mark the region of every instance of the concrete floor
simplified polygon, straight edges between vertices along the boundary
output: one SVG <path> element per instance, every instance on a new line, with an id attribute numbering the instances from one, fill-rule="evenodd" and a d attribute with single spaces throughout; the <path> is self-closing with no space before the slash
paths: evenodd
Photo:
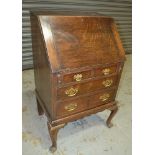
<path id="1" fill-rule="evenodd" d="M 59 131 L 58 136 L 58 148 L 54 155 L 132 155 L 131 140 L 131 115 L 132 111 L 131 104 L 131 82 L 132 78 L 131 71 L 131 62 L 132 60 L 131 55 L 127 55 L 127 60 L 123 72 L 119 88 L 117 95 L 117 99 L 119 102 L 119 110 L 113 120 L 114 126 L 110 129 L 104 124 L 109 114 L 108 110 L 98 113 L 77 121 L 69 123 L 64 128 Z M 47 120 L 45 116 L 38 116 L 37 111 L 36 102 L 34 92 L 34 77 L 33 70 L 27 70 L 23 72 L 23 105 L 22 109 L 23 115 L 23 129 L 22 133 L 23 143 L 23 155 L 48 155 L 53 154 L 48 150 L 51 143 L 46 124 Z"/>

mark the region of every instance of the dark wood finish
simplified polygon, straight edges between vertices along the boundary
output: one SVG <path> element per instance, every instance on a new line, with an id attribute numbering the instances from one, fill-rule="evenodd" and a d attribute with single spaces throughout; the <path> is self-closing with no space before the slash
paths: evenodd
<path id="1" fill-rule="evenodd" d="M 64 116 L 68 116 L 72 114 L 76 114 L 75 113 L 83 111 L 88 109 L 89 104 L 88 99 L 88 97 L 81 97 L 83 98 L 75 99 L 70 101 L 66 100 L 68 101 L 64 101 L 57 103 L 56 114 L 56 115 L 58 119 L 64 117 Z M 69 110 L 69 108 L 75 108 L 75 110 Z M 68 107 L 68 111 L 67 109 Z"/>
<path id="2" fill-rule="evenodd" d="M 111 112 L 106 122 L 107 125 L 110 129 L 113 125 L 111 121 L 113 117 L 114 117 L 118 110 L 118 107 L 115 105 L 109 108 L 109 109 Z"/>
<path id="3" fill-rule="evenodd" d="M 106 104 L 114 100 L 114 92 L 117 90 L 113 89 L 111 89 L 109 90 L 103 91 L 103 90 L 99 92 L 97 92 L 93 95 L 89 96 L 86 96 L 70 100 L 62 101 L 57 103 L 57 110 L 56 114 L 58 119 L 63 117 L 67 116 L 83 111 L 88 110 L 95 107 L 105 104 Z M 107 93 L 110 94 L 109 98 L 107 100 L 103 101 L 99 98 L 102 96 Z M 68 111 L 68 110 L 64 108 L 66 107 L 70 107 L 70 105 L 76 106 L 72 108 L 74 108 L 76 109 L 72 111 Z"/>
<path id="4" fill-rule="evenodd" d="M 52 147 L 51 145 L 50 150 L 53 154 L 56 150 L 57 148 L 57 141 L 56 143 L 57 139 L 57 136 L 59 129 L 63 128 L 65 125 L 66 124 L 62 124 L 55 126 L 54 126 L 49 122 L 47 122 L 47 124 L 50 136 L 52 143 Z"/>
<path id="5" fill-rule="evenodd" d="M 118 109 L 115 99 L 125 58 L 125 54 L 114 22 L 112 18 L 100 16 L 65 16 L 48 14 L 48 12 L 44 13 L 31 13 L 32 44 L 33 46 L 34 70 L 35 76 L 36 93 L 38 112 L 41 116 L 44 112 L 48 119 L 48 128 L 52 143 L 51 151 L 54 152 L 57 147 L 57 138 L 58 130 L 63 127 L 67 123 L 104 110 L 108 108 L 111 112 L 106 122 L 108 127 L 112 126 L 111 121 Z"/>
<path id="6" fill-rule="evenodd" d="M 91 70 L 87 70 L 89 71 L 83 71 L 70 74 L 65 74 L 63 77 L 63 83 L 77 82 L 75 78 L 73 77 L 80 74 L 82 74 L 82 77 L 80 81 L 84 81 L 82 80 L 90 78 L 92 77 Z"/>
<path id="7" fill-rule="evenodd" d="M 51 105 L 51 89 L 52 85 L 51 80 L 51 68 L 49 65 L 48 56 L 46 52 L 46 48 L 44 44 L 44 40 L 42 34 L 40 30 L 40 27 L 38 23 L 38 19 L 36 16 L 32 15 L 31 18 L 31 22 L 32 38 L 33 56 L 34 69 L 35 83 L 36 89 L 39 95 L 44 102 L 50 114 L 52 112 Z"/>
<path id="8" fill-rule="evenodd" d="M 112 65 L 114 66 L 100 67 L 99 67 L 95 69 L 95 74 L 94 72 L 95 76 L 103 76 L 104 75 L 103 71 L 107 69 L 110 69 L 108 73 L 106 74 L 109 75 L 116 73 L 117 65 Z M 105 73 L 106 73 L 106 72 L 105 71 Z"/>
<path id="9" fill-rule="evenodd" d="M 116 89 L 110 89 L 108 90 L 103 90 L 94 94 L 93 96 L 92 94 L 89 98 L 89 108 L 93 108 L 101 105 L 106 104 L 110 102 L 114 101 L 114 95 L 116 91 Z M 103 101 L 102 99 L 99 98 L 105 95 L 103 94 L 107 94 L 108 92 L 109 96 L 106 100 Z"/>
<path id="10" fill-rule="evenodd" d="M 69 98 L 77 96 L 88 93 L 93 92 L 98 90 L 112 87 L 116 85 L 117 81 L 117 77 L 115 76 L 110 76 L 112 77 L 105 78 L 95 79 L 92 81 L 93 80 L 84 83 L 78 84 L 74 84 L 70 86 L 64 87 L 58 89 L 58 96 L 57 94 L 58 100 L 61 100 L 65 98 Z M 68 96 L 66 93 L 65 95 L 66 90 L 70 90 L 71 88 L 78 89 L 78 92 L 73 96 Z M 104 85 L 104 82 L 106 85 L 106 81 L 108 81 L 108 80 L 112 81 L 111 85 L 108 86 Z"/>

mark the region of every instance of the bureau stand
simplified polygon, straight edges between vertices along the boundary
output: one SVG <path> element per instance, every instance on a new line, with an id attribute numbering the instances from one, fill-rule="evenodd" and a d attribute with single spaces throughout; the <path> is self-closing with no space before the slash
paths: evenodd
<path id="1" fill-rule="evenodd" d="M 55 153 L 57 146 L 57 136 L 59 129 L 63 128 L 68 122 L 71 122 L 107 109 L 111 111 L 106 123 L 109 128 L 112 127 L 112 119 L 118 110 L 117 103 L 115 100 L 124 63 L 125 59 L 125 54 L 114 20 L 111 18 L 98 15 L 88 16 L 90 15 L 68 15 L 56 14 L 47 11 L 45 12 L 31 12 L 31 24 L 32 38 L 33 58 L 35 82 L 35 90 L 38 112 L 39 115 L 46 114 L 48 120 L 47 124 L 52 143 L 50 150 Z"/>
<path id="2" fill-rule="evenodd" d="M 51 145 L 50 150 L 53 154 L 56 151 L 57 147 L 57 136 L 59 129 L 64 128 L 65 125 L 67 125 L 67 123 L 57 124 L 53 124 L 52 121 L 51 121 L 47 111 L 46 111 L 43 103 L 37 94 L 37 91 L 36 93 L 36 99 L 37 103 L 38 115 L 42 115 L 45 114 L 47 116 L 48 120 L 47 125 L 50 137 L 52 142 L 52 147 Z M 110 129 L 113 126 L 112 121 L 111 123 L 113 117 L 114 117 L 116 113 L 118 110 L 117 102 L 116 101 L 109 107 L 105 107 L 105 108 L 101 110 L 95 109 L 97 110 L 96 112 L 99 112 L 107 109 L 111 111 L 111 112 L 106 122 L 107 125 Z M 93 113 L 94 113 L 94 111 L 91 111 L 87 114 L 90 115 Z"/>

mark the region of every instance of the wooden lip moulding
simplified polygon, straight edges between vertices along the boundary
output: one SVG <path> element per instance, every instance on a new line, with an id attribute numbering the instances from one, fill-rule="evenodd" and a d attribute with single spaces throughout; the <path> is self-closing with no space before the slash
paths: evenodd
<path id="1" fill-rule="evenodd" d="M 52 142 L 51 151 L 54 152 L 57 147 L 57 134 L 59 129 L 65 126 L 66 123 L 70 122 L 95 113 L 108 109 L 111 111 L 106 123 L 108 127 L 112 126 L 111 121 L 118 109 L 115 99 L 125 59 L 125 53 L 121 42 L 113 19 L 108 17 L 98 16 L 66 16 L 47 14 L 43 14 L 31 13 L 31 19 L 32 41 L 34 64 L 35 85 L 36 89 L 35 88 L 39 116 L 45 113 L 48 119 L 47 125 Z"/>

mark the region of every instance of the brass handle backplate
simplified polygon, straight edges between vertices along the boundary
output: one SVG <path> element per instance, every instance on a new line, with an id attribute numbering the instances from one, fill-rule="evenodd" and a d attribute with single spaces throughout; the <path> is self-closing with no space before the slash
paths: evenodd
<path id="1" fill-rule="evenodd" d="M 105 76 L 106 75 L 110 74 L 110 68 L 106 68 L 102 70 L 102 72 Z"/>
<path id="2" fill-rule="evenodd" d="M 76 109 L 77 107 L 77 103 L 72 103 L 70 104 L 65 106 L 65 110 L 70 111 L 72 111 Z"/>
<path id="3" fill-rule="evenodd" d="M 77 81 L 81 81 L 82 77 L 82 74 L 76 74 L 75 76 L 74 74 L 74 79 Z"/>
<path id="4" fill-rule="evenodd" d="M 108 79 L 102 82 L 102 84 L 106 87 L 108 87 L 112 85 L 113 81 L 112 79 Z"/>
<path id="5" fill-rule="evenodd" d="M 109 99 L 110 95 L 111 94 L 106 93 L 99 97 L 100 100 L 105 101 Z"/>
<path id="6" fill-rule="evenodd" d="M 66 95 L 71 96 L 75 96 L 77 94 L 78 90 L 77 88 L 69 88 L 71 89 L 67 89 L 65 92 Z"/>

